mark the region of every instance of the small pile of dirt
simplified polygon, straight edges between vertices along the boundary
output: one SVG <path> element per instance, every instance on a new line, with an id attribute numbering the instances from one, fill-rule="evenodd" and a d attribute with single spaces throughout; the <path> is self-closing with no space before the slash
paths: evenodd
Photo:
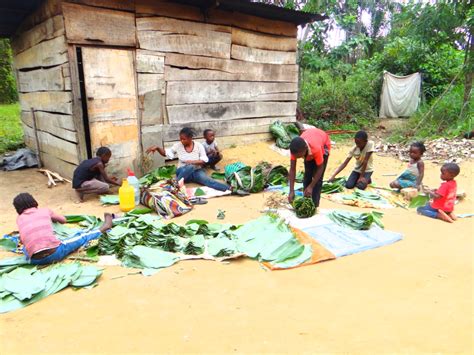
<path id="1" fill-rule="evenodd" d="M 472 140 L 464 139 L 451 139 L 441 138 L 424 142 L 426 150 L 422 159 L 441 164 L 449 162 L 459 163 L 465 160 L 474 158 L 474 144 Z M 409 144 L 405 144 L 387 143 L 380 140 L 376 145 L 376 150 L 378 155 L 389 156 L 394 156 L 402 161 L 409 161 Z"/>

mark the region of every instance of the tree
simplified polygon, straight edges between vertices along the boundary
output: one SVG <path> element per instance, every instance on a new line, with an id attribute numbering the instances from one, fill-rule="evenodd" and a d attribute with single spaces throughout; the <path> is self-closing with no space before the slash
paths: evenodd
<path id="1" fill-rule="evenodd" d="M 10 46 L 8 39 L 0 39 L 0 103 L 10 103 L 18 101 L 18 96 L 16 88 L 16 82 L 12 70 L 12 54 Z"/>

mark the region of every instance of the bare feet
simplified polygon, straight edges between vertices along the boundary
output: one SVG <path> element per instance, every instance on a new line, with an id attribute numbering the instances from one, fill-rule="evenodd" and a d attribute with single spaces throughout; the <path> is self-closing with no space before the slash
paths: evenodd
<path id="1" fill-rule="evenodd" d="M 394 180 L 396 181 L 392 181 L 389 186 L 394 189 L 400 189 L 401 187 L 399 183 L 397 182 L 399 181 Z"/>
<path id="2" fill-rule="evenodd" d="M 445 212 L 441 210 L 438 210 L 437 218 L 449 223 L 453 223 L 454 222 L 452 218 Z"/>
<path id="3" fill-rule="evenodd" d="M 108 213 L 104 213 L 104 222 L 102 226 L 100 227 L 100 231 L 103 233 L 107 231 L 108 229 L 112 228 L 113 224 L 113 218 L 112 214 Z"/>
<path id="4" fill-rule="evenodd" d="M 456 214 L 455 216 L 454 212 L 450 212 L 449 214 L 448 212 L 448 216 L 454 221 L 458 220 L 457 219 Z"/>
<path id="5" fill-rule="evenodd" d="M 84 202 L 84 193 L 81 192 L 77 190 L 75 190 L 80 203 Z"/>

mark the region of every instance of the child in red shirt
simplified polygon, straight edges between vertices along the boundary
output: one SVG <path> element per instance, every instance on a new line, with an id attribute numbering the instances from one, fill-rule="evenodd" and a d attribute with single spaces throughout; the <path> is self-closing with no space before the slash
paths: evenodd
<path id="1" fill-rule="evenodd" d="M 438 189 L 429 191 L 429 194 L 432 199 L 432 201 L 426 205 L 417 209 L 417 213 L 433 218 L 440 219 L 447 222 L 452 223 L 457 219 L 453 212 L 456 198 L 456 193 L 457 185 L 454 179 L 460 172 L 460 167 L 454 163 L 446 163 L 441 168 L 441 179 L 444 181 Z"/>

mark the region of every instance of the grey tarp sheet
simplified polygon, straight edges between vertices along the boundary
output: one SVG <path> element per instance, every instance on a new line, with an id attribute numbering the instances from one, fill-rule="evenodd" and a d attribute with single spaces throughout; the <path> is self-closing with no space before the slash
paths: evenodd
<path id="1" fill-rule="evenodd" d="M 16 170 L 23 168 L 29 168 L 37 166 L 38 162 L 36 154 L 28 148 L 23 148 L 16 151 L 14 155 L 7 157 L 5 157 L 2 163 L 2 169 L 7 171 Z"/>

